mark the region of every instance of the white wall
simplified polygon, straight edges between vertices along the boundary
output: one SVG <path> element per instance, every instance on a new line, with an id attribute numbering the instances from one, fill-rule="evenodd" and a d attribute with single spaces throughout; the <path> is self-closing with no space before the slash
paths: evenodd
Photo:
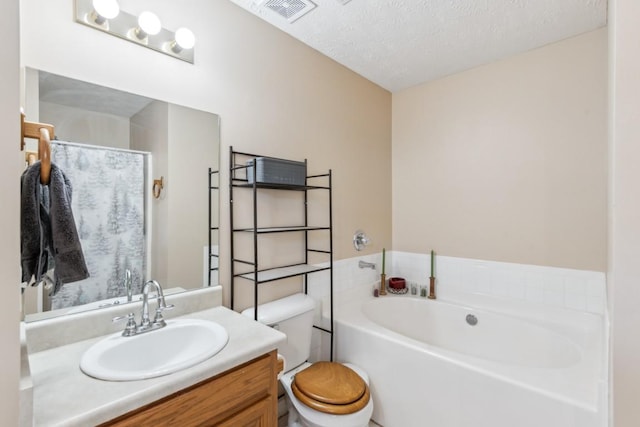
<path id="1" fill-rule="evenodd" d="M 610 124 L 609 251 L 609 272 L 608 277 L 612 326 L 613 416 L 615 427 L 637 427 L 640 422 L 640 406 L 637 401 L 640 394 L 640 308 L 640 150 L 640 53 L 638 49 L 640 37 L 640 3 L 636 0 L 609 0 L 610 74 Z"/>
<path id="2" fill-rule="evenodd" d="M 18 326 L 20 318 L 19 225 L 19 178 L 24 158 L 19 149 L 19 109 L 20 105 L 19 50 L 18 38 L 19 34 L 18 1 L 4 1 L 0 18 L 0 39 L 5 40 L 0 68 L 0 133 L 2 141 L 0 145 L 0 198 L 4 206 L 0 211 L 0 233 L 3 243 L 0 247 L 0 282 L 2 286 L 2 308 L 0 312 L 0 404 L 1 424 L 8 426 L 18 426 L 19 407 L 18 400 L 19 378 L 19 330 Z"/>

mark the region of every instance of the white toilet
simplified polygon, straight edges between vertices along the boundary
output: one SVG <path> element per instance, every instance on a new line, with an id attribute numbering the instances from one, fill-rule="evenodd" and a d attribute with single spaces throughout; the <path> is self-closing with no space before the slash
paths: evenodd
<path id="1" fill-rule="evenodd" d="M 369 396 L 368 383 L 368 375 L 355 365 L 330 362 L 320 362 L 313 364 L 306 362 L 310 354 L 315 303 L 312 298 L 304 294 L 297 294 L 258 306 L 258 321 L 273 327 L 287 335 L 287 342 L 278 349 L 279 353 L 284 359 L 284 372 L 280 379 L 286 393 L 289 416 L 289 427 L 367 427 L 373 411 L 373 399 Z M 254 318 L 254 308 L 243 310 L 244 315 Z"/>

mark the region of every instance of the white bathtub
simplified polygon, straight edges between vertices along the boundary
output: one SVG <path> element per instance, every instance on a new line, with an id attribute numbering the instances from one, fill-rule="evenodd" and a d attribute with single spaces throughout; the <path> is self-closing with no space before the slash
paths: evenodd
<path id="1" fill-rule="evenodd" d="M 374 400 L 373 420 L 386 427 L 603 427 L 607 426 L 606 369 L 602 316 L 564 311 L 532 311 L 526 307 L 503 307 L 515 312 L 508 314 L 498 312 L 500 307 L 491 310 L 413 297 L 386 296 L 338 307 L 336 318 L 336 353 L 338 360 L 353 363 L 365 369 L 370 377 L 372 395 Z M 478 323 L 472 327 L 466 320 L 468 314 L 474 315 Z"/>

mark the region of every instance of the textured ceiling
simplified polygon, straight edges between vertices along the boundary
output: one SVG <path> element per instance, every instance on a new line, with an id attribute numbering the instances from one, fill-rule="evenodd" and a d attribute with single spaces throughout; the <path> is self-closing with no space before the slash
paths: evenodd
<path id="1" fill-rule="evenodd" d="M 291 23 L 275 11 L 274 2 L 280 9 L 297 4 L 300 0 L 277 1 L 273 0 L 230 0 L 315 49 L 375 83 L 393 92 L 580 34 L 606 25 L 607 0 L 352 0 L 343 5 L 344 0 L 313 0 L 317 6 Z"/>

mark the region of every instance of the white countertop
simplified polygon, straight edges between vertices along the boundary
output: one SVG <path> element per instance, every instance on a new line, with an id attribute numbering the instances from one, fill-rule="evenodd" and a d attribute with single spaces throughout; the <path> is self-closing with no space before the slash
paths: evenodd
<path id="1" fill-rule="evenodd" d="M 223 326 L 229 334 L 229 340 L 225 348 L 211 358 L 190 368 L 165 376 L 139 381 L 114 382 L 98 380 L 85 375 L 79 368 L 79 362 L 83 352 L 103 337 L 80 341 L 30 354 L 29 359 L 33 384 L 33 426 L 84 426 L 100 424 L 230 369 L 277 348 L 285 339 L 285 335 L 224 307 L 217 307 L 182 316 L 188 318 L 213 320 Z M 139 355 L 131 357 L 144 357 Z"/>

